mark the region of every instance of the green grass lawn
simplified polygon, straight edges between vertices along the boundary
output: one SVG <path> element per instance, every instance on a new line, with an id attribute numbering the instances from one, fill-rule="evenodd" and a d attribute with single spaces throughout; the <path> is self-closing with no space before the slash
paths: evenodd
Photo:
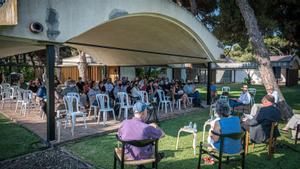
<path id="1" fill-rule="evenodd" d="M 281 91 L 285 97 L 285 98 L 287 102 L 293 109 L 295 113 L 300 113 L 300 96 L 299 98 L 300 90 L 300 85 L 296 85 L 298 86 L 289 87 L 281 86 Z M 230 97 L 239 97 L 241 90 L 242 84 L 225 84 L 223 85 L 217 85 L 218 94 L 220 95 L 222 94 L 221 90 L 222 86 L 228 86 L 231 88 Z M 255 99 L 256 103 L 259 103 L 263 96 L 266 95 L 266 91 L 263 85 L 250 85 L 249 88 L 251 87 L 256 88 L 257 92 L 256 93 Z M 201 94 L 201 99 L 206 100 L 206 87 L 202 86 L 201 85 L 198 89 L 198 90 Z"/>
<path id="2" fill-rule="evenodd" d="M 196 167 L 197 162 L 197 158 L 193 158 L 192 139 L 192 135 L 186 134 L 182 134 L 180 141 L 180 149 L 175 151 L 176 137 L 177 133 L 180 128 L 186 125 L 191 121 L 196 122 L 198 126 L 198 142 L 202 137 L 202 127 L 208 116 L 208 109 L 206 109 L 191 115 L 187 115 L 179 117 L 178 118 L 162 122 L 161 126 L 167 135 L 159 141 L 159 150 L 165 153 L 165 157 L 159 164 L 159 168 L 166 169 L 191 169 Z M 252 169 L 260 169 L 271 168 L 275 169 L 279 168 L 290 169 L 299 169 L 298 163 L 300 159 L 300 145 L 294 146 L 289 134 L 282 134 L 277 143 L 284 145 L 284 146 L 277 149 L 272 160 L 267 160 L 267 152 L 264 144 L 258 145 L 255 148 L 253 153 L 251 149 L 246 158 L 246 167 Z M 104 136 L 67 144 L 63 147 L 95 165 L 95 168 L 103 168 L 108 169 L 112 168 L 113 160 L 113 150 L 117 143 L 115 137 L 115 133 Z M 296 110 L 300 111 L 299 99 L 295 99 L 300 92 L 299 87 L 287 88 L 283 88 L 283 92 L 290 105 Z M 257 90 L 257 102 L 261 99 L 265 92 L 262 86 L 254 86 Z M 230 85 L 232 90 L 231 95 L 238 96 L 240 90 L 238 85 Z M 228 165 L 224 165 L 224 168 L 240 168 L 238 162 L 233 162 Z M 216 165 L 212 166 L 203 166 L 203 168 L 216 168 Z M 204 95 L 204 88 L 200 88 L 202 95 Z M 284 124 L 280 124 L 280 128 L 282 128 Z M 287 145 L 292 148 L 286 148 Z"/>
<path id="3" fill-rule="evenodd" d="M 17 125 L 6 118 L 1 114 L 0 115 L 0 160 L 4 160 L 5 159 L 10 158 L 21 155 L 38 150 L 43 146 L 40 141 L 39 137 L 23 128 Z"/>

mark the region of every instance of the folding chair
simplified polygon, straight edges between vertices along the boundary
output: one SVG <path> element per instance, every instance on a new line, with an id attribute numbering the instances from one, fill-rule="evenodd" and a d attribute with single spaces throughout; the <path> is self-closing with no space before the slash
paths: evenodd
<path id="1" fill-rule="evenodd" d="M 214 149 L 209 149 L 207 148 L 211 146 L 203 143 L 202 141 L 200 144 L 200 151 L 199 156 L 197 169 L 200 169 L 201 167 L 201 162 L 202 154 L 208 154 L 212 156 L 218 160 L 218 168 L 221 169 L 223 160 L 221 159 L 224 157 L 226 157 L 226 161 L 228 162 L 230 157 L 240 155 L 242 156 L 241 164 L 243 169 L 245 168 L 245 136 L 245 132 L 236 133 L 226 134 L 219 134 L 212 131 L 213 134 L 219 136 L 220 146 L 220 150 Z M 224 148 L 224 140 L 226 139 L 232 139 L 236 140 L 240 139 L 242 143 L 242 148 L 240 152 L 235 154 L 227 154 L 223 152 Z"/>
<path id="2" fill-rule="evenodd" d="M 124 141 L 122 140 L 116 135 L 117 140 L 121 142 L 122 143 L 122 147 L 120 149 L 119 147 L 115 148 L 114 155 L 114 167 L 112 168 L 116 169 L 117 165 L 117 160 L 120 164 L 121 169 L 125 169 L 124 168 L 125 165 L 129 165 L 134 166 L 147 164 L 151 163 L 152 164 L 152 168 L 157 169 L 158 165 L 158 160 L 159 162 L 158 155 L 158 140 L 160 139 L 150 139 L 142 140 Z M 150 159 L 134 160 L 126 160 L 125 157 L 125 149 L 126 145 L 131 145 L 137 147 L 144 147 L 148 145 L 154 145 L 155 149 L 153 156 L 154 157 L 148 158 Z"/>

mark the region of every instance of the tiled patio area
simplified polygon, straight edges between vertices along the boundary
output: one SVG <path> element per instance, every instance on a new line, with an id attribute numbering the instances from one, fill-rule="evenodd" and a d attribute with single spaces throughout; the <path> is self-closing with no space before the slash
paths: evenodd
<path id="1" fill-rule="evenodd" d="M 103 126 L 101 122 L 98 125 L 96 120 L 93 120 L 92 116 L 87 118 L 87 128 L 84 128 L 84 124 L 82 118 L 77 118 L 74 136 L 71 135 L 71 129 L 70 124 L 65 130 L 64 126 L 64 122 L 62 122 L 61 133 L 61 139 L 60 143 L 77 139 L 84 137 L 104 134 L 116 131 L 120 125 L 120 121 L 114 121 L 109 119 L 106 126 Z M 15 103 L 10 108 L 8 104 L 4 109 L 1 109 L 0 111 L 3 115 L 33 132 L 46 141 L 47 137 L 46 117 L 43 119 L 41 118 L 39 113 L 38 108 L 30 111 L 31 112 L 25 116 L 21 115 L 20 114 L 19 108 L 17 113 L 15 113 Z M 188 113 L 198 112 L 202 110 L 198 108 L 189 108 L 181 111 L 176 110 L 172 112 L 165 113 L 161 112 L 158 113 L 160 120 L 164 120 L 172 118 Z M 59 142 L 54 141 L 53 144 L 57 144 Z M 57 127 L 56 129 L 56 139 L 57 137 Z"/>

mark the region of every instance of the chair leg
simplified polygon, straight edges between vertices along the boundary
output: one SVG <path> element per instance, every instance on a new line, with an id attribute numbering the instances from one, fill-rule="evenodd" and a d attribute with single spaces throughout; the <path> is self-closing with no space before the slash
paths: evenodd
<path id="1" fill-rule="evenodd" d="M 114 110 L 112 110 L 113 116 L 114 121 L 116 121 L 115 113 Z"/>
<path id="2" fill-rule="evenodd" d="M 116 169 L 116 163 L 117 161 L 115 153 L 114 156 L 114 160 L 113 169 Z"/>
<path id="3" fill-rule="evenodd" d="M 98 114 L 97 124 L 101 123 L 100 122 L 101 113 L 100 108 Z"/>
<path id="4" fill-rule="evenodd" d="M 242 169 L 246 168 L 245 167 L 245 150 L 242 154 Z"/>
<path id="5" fill-rule="evenodd" d="M 119 111 L 118 119 L 122 118 L 121 117 L 122 108 L 120 106 Z"/>
<path id="6" fill-rule="evenodd" d="M 198 162 L 197 169 L 201 169 L 201 165 L 202 153 L 202 149 L 203 147 L 201 143 L 200 144 L 199 157 Z"/>
<path id="7" fill-rule="evenodd" d="M 84 115 L 83 113 L 83 117 L 85 128 L 87 128 L 86 117 L 85 113 Z"/>
<path id="8" fill-rule="evenodd" d="M 219 154 L 218 165 L 218 169 L 221 169 L 222 167 L 222 153 Z"/>
<path id="9" fill-rule="evenodd" d="M 127 120 L 128 118 L 128 108 L 125 108 L 124 118 Z"/>

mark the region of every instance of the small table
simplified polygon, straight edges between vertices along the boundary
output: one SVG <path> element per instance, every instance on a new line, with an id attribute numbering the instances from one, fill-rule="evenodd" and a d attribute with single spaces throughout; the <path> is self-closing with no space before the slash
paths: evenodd
<path id="1" fill-rule="evenodd" d="M 179 132 L 178 130 L 177 141 L 176 146 L 176 150 L 178 150 L 179 139 L 180 135 L 181 132 L 185 132 L 193 134 L 193 147 L 194 151 L 193 154 L 194 152 L 194 157 L 196 157 L 196 152 L 197 136 L 197 130 L 196 132 L 193 128 L 189 128 L 185 127 L 184 128 L 180 128 Z"/>

